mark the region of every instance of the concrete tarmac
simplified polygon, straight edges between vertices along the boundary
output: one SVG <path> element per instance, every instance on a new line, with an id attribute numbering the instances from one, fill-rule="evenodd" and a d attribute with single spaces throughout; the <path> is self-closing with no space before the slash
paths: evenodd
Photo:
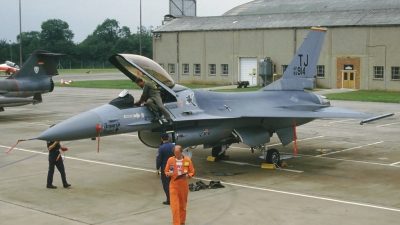
<path id="1" fill-rule="evenodd" d="M 289 166 L 282 169 L 269 170 L 260 168 L 262 161 L 259 152 L 251 153 L 250 148 L 242 144 L 234 144 L 227 150 L 231 160 L 216 162 L 205 161 L 212 151 L 198 146 L 193 151 L 193 161 L 196 171 L 196 177 L 190 183 L 200 180 L 207 184 L 210 180 L 221 181 L 225 188 L 213 189 L 190 192 L 186 224 L 344 224 L 397 224 L 400 219 L 400 146 L 398 140 L 400 125 L 400 104 L 330 101 L 334 105 L 371 113 L 398 113 L 392 117 L 360 126 L 357 119 L 320 119 L 297 128 L 299 154 L 293 157 L 293 144 L 282 147 L 277 137 L 273 136 L 269 144 L 270 148 L 277 148 Z M 45 187 L 48 167 L 46 143 L 42 141 L 24 141 L 8 154 L 3 153 L 19 139 L 32 138 L 47 129 L 49 125 L 62 121 L 84 111 L 107 103 L 118 96 L 121 90 L 107 89 L 90 89 L 66 87 L 56 87 L 54 92 L 43 95 L 43 103 L 5 109 L 0 115 L 1 132 L 0 139 L 0 186 L 0 224 L 162 224 L 172 224 L 171 208 L 162 204 L 165 198 L 160 179 L 155 173 L 155 159 L 158 149 L 151 149 L 141 143 L 135 133 L 100 138 L 100 153 L 97 152 L 97 141 L 83 140 L 61 143 L 69 148 L 64 157 L 68 182 L 72 184 L 71 188 L 63 189 L 58 170 L 54 175 L 54 184 L 59 187 L 53 190 Z M 142 91 L 130 91 L 137 100 Z"/>

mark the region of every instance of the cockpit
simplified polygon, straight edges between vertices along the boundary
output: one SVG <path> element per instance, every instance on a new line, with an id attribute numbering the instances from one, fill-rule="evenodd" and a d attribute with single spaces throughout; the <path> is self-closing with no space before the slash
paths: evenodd
<path id="1" fill-rule="evenodd" d="M 154 84 L 157 88 L 164 103 L 177 101 L 176 98 L 176 92 L 182 91 L 187 89 L 186 87 L 176 84 L 169 74 L 162 68 L 159 64 L 152 60 L 143 56 L 131 54 L 116 54 L 111 56 L 108 60 L 123 73 L 128 77 L 134 82 L 138 78 L 140 78 L 147 82 Z"/>

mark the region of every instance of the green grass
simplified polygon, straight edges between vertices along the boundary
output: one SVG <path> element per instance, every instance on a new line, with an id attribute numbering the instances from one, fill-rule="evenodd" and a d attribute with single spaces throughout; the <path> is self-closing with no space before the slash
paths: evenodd
<path id="1" fill-rule="evenodd" d="M 328 99 L 333 100 L 341 100 L 358 101 L 375 102 L 396 103 L 400 103 L 400 92 L 388 91 L 366 90 L 360 90 L 358 91 L 346 92 L 342 93 L 328 94 L 325 95 Z"/>
<path id="2" fill-rule="evenodd" d="M 118 69 L 114 68 L 110 68 L 108 69 L 58 69 L 59 74 L 86 74 L 86 72 L 90 71 L 91 74 L 106 73 L 121 73 Z"/>
<path id="3" fill-rule="evenodd" d="M 55 83 L 55 86 L 77 87 L 86 88 L 98 88 L 119 89 L 142 89 L 131 81 L 132 80 L 126 79 L 128 80 L 103 80 L 83 81 L 73 81 L 75 82 L 68 84 L 70 85 L 63 85 L 58 82 Z"/>
<path id="4" fill-rule="evenodd" d="M 343 100 L 354 101 L 377 102 L 396 103 L 400 103 L 400 92 L 382 91 L 361 90 L 355 91 L 341 93 L 331 94 L 326 94 L 326 97 L 331 100 Z M 55 83 L 55 86 L 82 87 L 83 88 L 97 88 L 120 89 L 133 89 L 140 90 L 141 88 L 139 87 L 130 80 L 126 79 L 127 80 L 110 80 L 80 81 L 74 82 L 68 85 L 62 85 L 59 83 Z M 256 87 L 240 88 L 226 89 L 212 90 L 218 92 L 243 92 L 256 91 L 262 88 L 261 86 L 254 86 Z M 207 88 L 218 87 L 222 85 L 212 85 L 190 84 L 184 84 L 182 85 L 192 89 Z"/>

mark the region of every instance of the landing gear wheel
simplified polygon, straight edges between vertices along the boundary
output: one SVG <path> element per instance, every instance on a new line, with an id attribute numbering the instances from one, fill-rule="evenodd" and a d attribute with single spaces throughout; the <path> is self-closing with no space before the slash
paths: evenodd
<path id="1" fill-rule="evenodd" d="M 280 163 L 280 155 L 278 150 L 276 149 L 269 149 L 268 151 L 267 149 L 266 162 L 266 163 L 279 165 Z"/>
<path id="2" fill-rule="evenodd" d="M 216 146 L 218 147 L 213 147 L 212 150 L 212 156 L 216 158 L 217 160 L 221 160 L 224 159 L 225 151 L 221 154 L 219 154 L 222 150 L 222 146 Z"/>

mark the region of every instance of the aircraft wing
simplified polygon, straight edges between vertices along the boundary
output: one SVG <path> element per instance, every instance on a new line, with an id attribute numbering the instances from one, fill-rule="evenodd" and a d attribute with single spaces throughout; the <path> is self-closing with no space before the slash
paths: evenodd
<path id="1" fill-rule="evenodd" d="M 246 107 L 227 107 L 219 107 L 217 111 L 207 110 L 209 111 L 197 110 L 190 110 L 182 112 L 177 120 L 179 121 L 202 120 L 224 119 L 247 118 L 259 118 L 263 119 L 284 118 L 306 118 L 311 119 L 334 118 L 356 118 L 365 119 L 378 117 L 379 118 L 383 118 L 394 114 L 386 114 L 382 115 L 374 114 L 364 113 L 346 108 L 330 106 L 323 106 L 315 104 L 305 104 L 303 105 L 292 105 L 271 107 L 266 105 L 256 107 L 252 107 L 249 105 Z M 242 109 L 246 108 L 246 110 Z"/>
<path id="2" fill-rule="evenodd" d="M 0 96 L 0 107 L 8 107 L 15 106 L 24 105 L 32 103 L 32 104 L 36 104 L 41 102 L 41 99 L 35 98 L 37 97 L 31 98 L 13 97 L 8 97 Z"/>

